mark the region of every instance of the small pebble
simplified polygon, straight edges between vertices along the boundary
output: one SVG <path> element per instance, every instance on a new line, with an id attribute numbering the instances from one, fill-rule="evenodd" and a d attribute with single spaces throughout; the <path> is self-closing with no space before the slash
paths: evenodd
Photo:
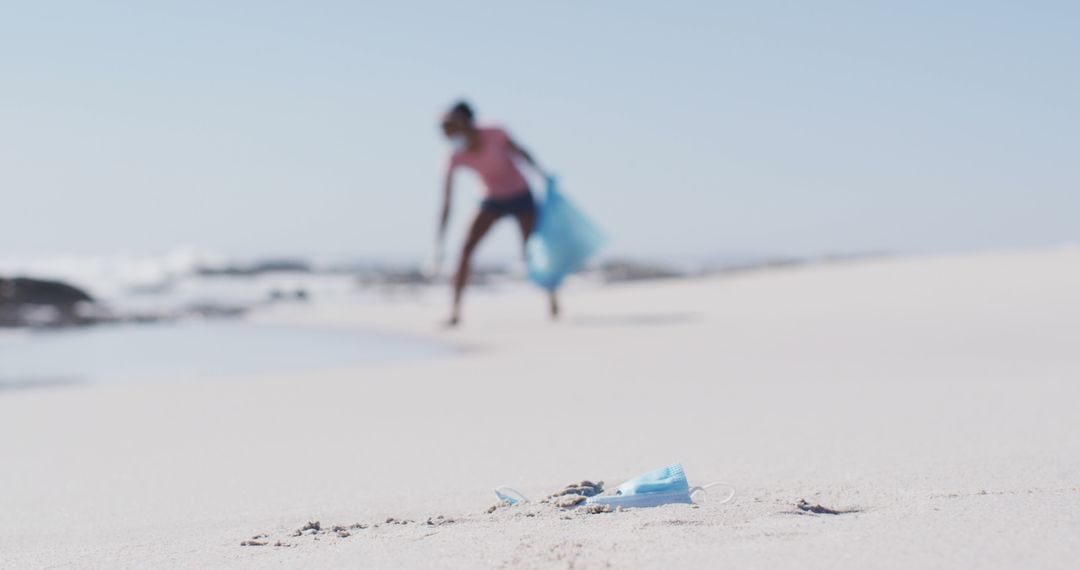
<path id="1" fill-rule="evenodd" d="M 430 517 L 426 520 L 426 524 L 430 526 L 440 526 L 446 524 L 450 524 L 454 522 L 454 519 L 448 518 L 442 515 L 438 515 L 435 517 Z"/>

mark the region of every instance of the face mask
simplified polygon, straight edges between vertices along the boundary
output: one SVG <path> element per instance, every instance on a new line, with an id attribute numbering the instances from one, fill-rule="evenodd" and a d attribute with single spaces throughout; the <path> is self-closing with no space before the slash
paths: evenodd
<path id="1" fill-rule="evenodd" d="M 450 144 L 452 148 L 455 152 L 465 152 L 468 148 L 468 140 L 466 136 L 460 134 L 456 134 L 450 137 Z"/>
<path id="2" fill-rule="evenodd" d="M 675 503 L 692 504 L 695 496 L 700 497 L 706 494 L 708 489 L 719 486 L 727 487 L 729 491 L 728 495 L 716 504 L 723 504 L 731 500 L 735 494 L 735 488 L 727 484 L 716 482 L 701 486 L 690 487 L 681 464 L 673 464 L 630 479 L 620 485 L 614 495 L 599 495 L 588 498 L 584 504 L 599 504 L 614 507 L 634 508 L 651 507 Z M 530 502 L 523 494 L 509 487 L 500 487 L 495 490 L 496 497 L 513 505 Z"/>
<path id="3" fill-rule="evenodd" d="M 679 503 L 689 504 L 693 503 L 692 495 L 705 492 L 709 488 L 725 484 L 713 483 L 698 487 L 690 487 L 681 464 L 672 464 L 628 480 L 619 486 L 615 495 L 589 497 L 585 504 L 600 504 L 615 507 L 652 507 L 666 504 Z M 718 504 L 725 503 L 735 496 L 734 487 L 728 486 L 731 490 L 729 495 Z"/>

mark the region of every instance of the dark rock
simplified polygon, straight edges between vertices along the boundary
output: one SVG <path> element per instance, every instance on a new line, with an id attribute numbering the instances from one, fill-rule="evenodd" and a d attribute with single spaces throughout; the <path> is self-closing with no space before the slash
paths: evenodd
<path id="1" fill-rule="evenodd" d="M 278 288 L 274 288 L 269 293 L 269 300 L 273 302 L 287 301 L 291 300 L 300 301 L 307 301 L 309 298 L 309 294 L 305 288 L 298 288 L 290 292 Z"/>
<path id="2" fill-rule="evenodd" d="M 268 259 L 245 265 L 230 265 L 222 267 L 202 267 L 196 270 L 197 275 L 208 277 L 216 277 L 220 276 L 229 277 L 248 277 L 268 273 L 312 273 L 311 267 L 306 261 L 295 259 Z"/>
<path id="3" fill-rule="evenodd" d="M 94 304 L 94 299 L 83 290 L 64 282 L 23 277 L 0 278 L 0 326 L 58 326 L 86 324 L 96 321 L 89 310 Z"/>
<path id="4" fill-rule="evenodd" d="M 612 260 L 602 264 L 598 268 L 604 281 L 609 283 L 659 279 L 668 279 L 684 277 L 685 273 L 665 266 L 626 260 Z"/>
<path id="5" fill-rule="evenodd" d="M 819 504 L 813 505 L 802 499 L 795 505 L 801 511 L 809 513 L 835 515 L 860 512 L 856 509 L 846 509 L 840 510 L 828 508 Z"/>
<path id="6" fill-rule="evenodd" d="M 357 277 L 357 282 L 360 287 L 380 287 L 384 288 L 407 287 L 415 287 L 430 284 L 431 280 L 417 268 L 406 268 L 402 269 L 392 268 L 383 268 L 364 272 Z"/>
<path id="7" fill-rule="evenodd" d="M 202 302 L 198 303 L 192 303 L 182 308 L 181 315 L 186 316 L 214 319 L 226 319 L 243 317 L 249 311 L 249 307 L 212 303 L 214 302 Z"/>

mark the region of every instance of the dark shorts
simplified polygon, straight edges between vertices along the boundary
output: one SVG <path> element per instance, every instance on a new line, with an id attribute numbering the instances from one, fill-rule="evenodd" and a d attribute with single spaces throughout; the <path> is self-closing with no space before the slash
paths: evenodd
<path id="1" fill-rule="evenodd" d="M 501 199 L 486 198 L 481 203 L 481 209 L 496 214 L 500 217 L 508 215 L 512 215 L 516 217 L 530 212 L 535 213 L 537 208 L 532 193 L 526 190 L 523 194 L 509 198 Z"/>

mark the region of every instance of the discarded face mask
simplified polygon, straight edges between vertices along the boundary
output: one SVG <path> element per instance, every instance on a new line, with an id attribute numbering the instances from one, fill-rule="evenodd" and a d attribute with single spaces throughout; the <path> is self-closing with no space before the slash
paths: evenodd
<path id="1" fill-rule="evenodd" d="M 731 500 L 735 494 L 735 488 L 727 484 L 716 482 L 701 486 L 689 486 L 681 464 L 676 463 L 644 474 L 626 481 L 618 487 L 614 495 L 597 495 L 589 497 L 582 503 L 588 505 L 607 505 L 611 507 L 635 508 L 652 507 L 673 503 L 694 504 L 694 497 L 704 496 L 710 488 L 721 486 L 729 489 L 728 495 L 716 504 L 723 504 Z M 494 490 L 499 500 L 512 505 L 516 505 L 529 502 L 528 498 L 515 489 L 504 486 Z"/>
<path id="2" fill-rule="evenodd" d="M 731 500 L 735 494 L 734 486 L 716 482 L 701 486 L 690 487 L 681 464 L 676 463 L 644 474 L 629 480 L 620 485 L 614 495 L 600 495 L 588 498 L 586 504 L 608 505 L 612 507 L 637 508 L 650 507 L 676 503 L 694 504 L 693 496 L 706 493 L 707 489 L 718 486 L 724 486 L 730 489 L 729 495 L 717 504 L 723 504 Z"/>

